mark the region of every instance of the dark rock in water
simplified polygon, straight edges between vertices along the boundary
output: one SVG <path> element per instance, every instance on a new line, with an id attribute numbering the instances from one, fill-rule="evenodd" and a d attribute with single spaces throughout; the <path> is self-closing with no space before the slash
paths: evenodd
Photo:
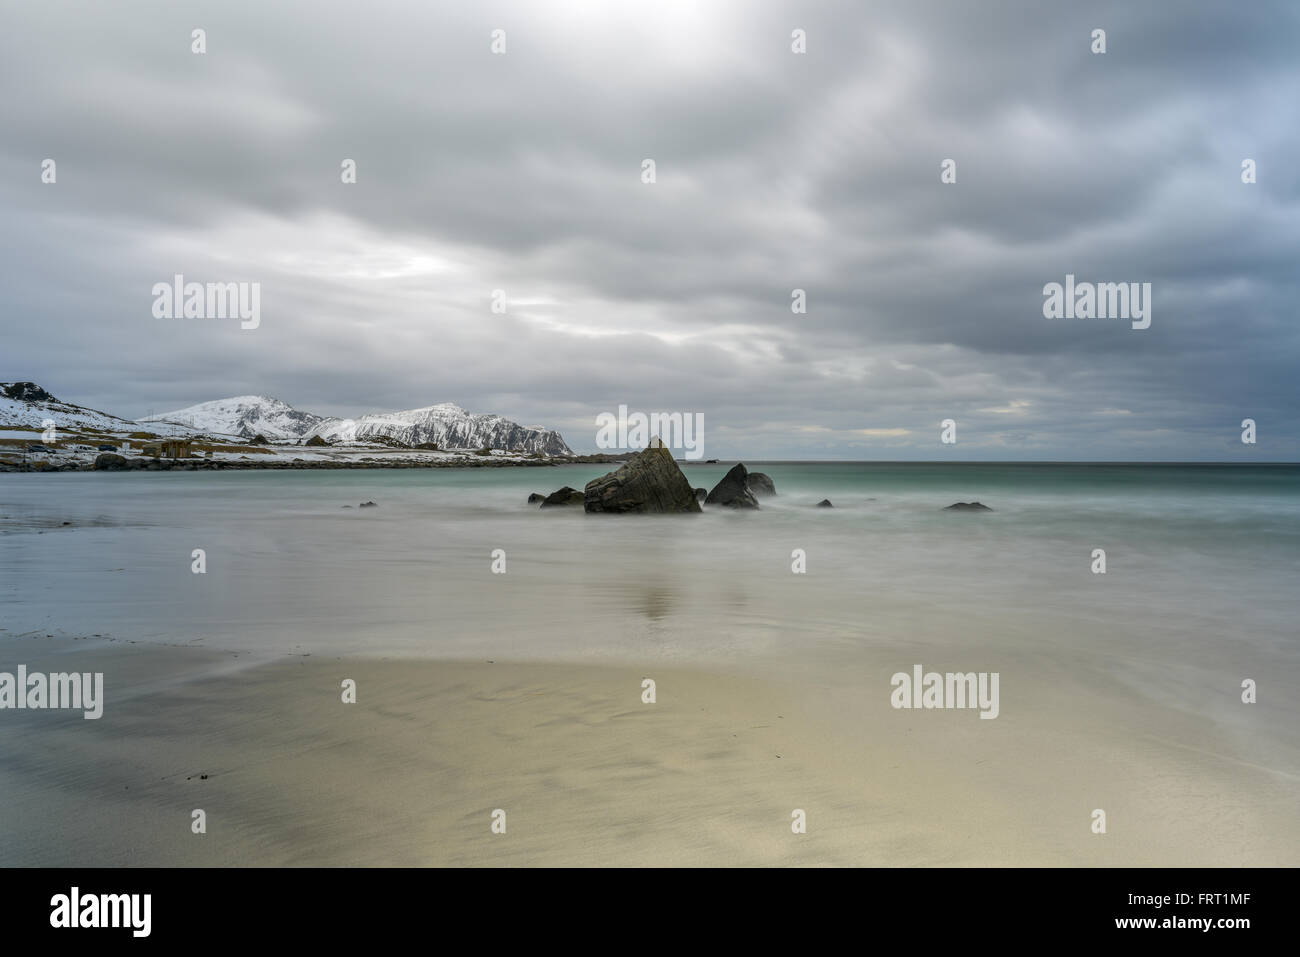
<path id="1" fill-rule="evenodd" d="M 584 505 L 584 492 L 565 486 L 546 497 L 541 504 L 541 508 L 561 506 Z"/>
<path id="2" fill-rule="evenodd" d="M 718 464 L 719 460 L 715 459 L 708 459 L 710 460 L 706 460 L 705 464 Z"/>
<path id="3" fill-rule="evenodd" d="M 774 482 L 769 476 L 764 473 L 754 473 L 750 472 L 747 478 L 747 485 L 750 491 L 757 497 L 775 496 L 776 492 Z"/>
<path id="4" fill-rule="evenodd" d="M 704 501 L 708 494 L 708 490 L 704 488 L 695 488 L 694 493 L 697 501 Z"/>
<path id="5" fill-rule="evenodd" d="M 616 470 L 586 484 L 584 492 L 584 507 L 587 512 L 644 513 L 700 512 L 701 508 L 694 491 L 668 448 L 652 444 Z"/>
<path id="6" fill-rule="evenodd" d="M 362 508 L 367 507 L 377 507 L 376 503 L 372 501 L 362 502 L 358 507 Z"/>
<path id="7" fill-rule="evenodd" d="M 542 502 L 547 498 L 540 493 L 533 492 L 529 494 L 527 501 L 530 504 L 534 504 Z"/>
<path id="8" fill-rule="evenodd" d="M 828 508 L 834 507 L 833 506 L 829 499 L 824 499 L 816 505 L 817 507 Z"/>
<path id="9" fill-rule="evenodd" d="M 971 502 L 969 503 L 959 502 L 946 507 L 944 510 L 966 511 L 993 511 L 992 509 L 978 502 Z"/>
<path id="10" fill-rule="evenodd" d="M 100 470 L 120 470 L 129 468 L 130 466 L 126 457 L 112 452 L 107 452 L 98 455 L 94 462 L 94 468 Z"/>
<path id="11" fill-rule="evenodd" d="M 706 496 L 705 503 L 737 508 L 759 508 L 758 502 L 747 483 L 748 473 L 743 463 L 737 463 Z"/>

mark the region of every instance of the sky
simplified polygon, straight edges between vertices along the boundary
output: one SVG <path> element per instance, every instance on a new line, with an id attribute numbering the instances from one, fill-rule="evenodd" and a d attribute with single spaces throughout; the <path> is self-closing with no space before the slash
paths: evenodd
<path id="1" fill-rule="evenodd" d="M 235 394 L 267 394 L 315 414 L 348 416 L 449 402 L 561 431 L 575 451 L 595 451 L 598 414 L 619 410 L 702 415 L 705 455 L 721 458 L 1300 461 L 1300 4 L 1286 3 L 724 2 L 718 0 L 467 2 L 0 2 L 0 380 L 34 380 L 61 399 L 133 418 Z M 1151 283 L 1151 327 L 1137 330 L 1125 319 L 1044 318 L 1044 285 L 1076 281 Z M 179 274 L 188 281 L 258 283 L 261 321 L 155 317 L 153 286 Z M 1256 420 L 1256 444 L 1240 441 L 1245 418 Z M 792 311 L 793 289 L 805 290 L 806 313 Z M 55 183 L 41 181 L 44 160 L 55 160 Z M 193 30 L 205 30 L 206 52 L 194 53 Z M 943 443 L 943 420 L 954 421 L 956 443 Z"/>

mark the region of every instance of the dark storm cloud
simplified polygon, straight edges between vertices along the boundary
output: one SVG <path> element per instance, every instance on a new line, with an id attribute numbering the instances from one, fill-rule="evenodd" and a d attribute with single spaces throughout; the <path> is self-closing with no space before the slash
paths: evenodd
<path id="1" fill-rule="evenodd" d="M 1238 422 L 1249 415 L 1262 424 L 1256 458 L 1295 459 L 1300 450 L 1294 373 L 1300 354 L 1295 314 L 1300 236 L 1294 104 L 1300 97 L 1300 24 L 1293 4 L 1115 4 L 1079 10 L 1040 4 L 535 3 L 7 5 L 0 37 L 0 181 L 4 378 L 33 378 L 61 397 L 133 416 L 245 391 L 271 393 L 310 411 L 349 414 L 448 401 L 562 429 L 574 447 L 592 447 L 595 414 L 618 407 L 704 412 L 708 455 L 1239 458 Z M 196 281 L 242 279 L 262 283 L 262 327 L 151 318 L 149 288 L 179 272 Z M 1042 319 L 1043 284 L 1078 279 L 1153 283 L 1154 323 L 1141 333 L 1120 322 Z M 958 450 L 938 446 L 940 419 L 959 421 Z M 58 161 L 58 185 L 38 182 L 44 157 Z M 1240 183 L 1242 158 L 1259 162 L 1259 184 Z M 358 161 L 358 184 L 338 182 L 343 158 Z M 808 291 L 809 315 L 789 311 L 794 287 Z M 939 183 L 940 161 L 957 160 L 957 185 Z M 491 55 L 489 32 L 507 30 L 507 55 Z M 790 53 L 792 29 L 808 31 L 808 54 Z M 1089 52 L 1091 30 L 1106 29 L 1108 53 Z M 207 30 L 208 53 L 189 52 L 194 27 Z M 656 185 L 639 182 L 643 158 L 658 163 Z M 511 301 L 506 316 L 487 308 L 496 288 Z"/>

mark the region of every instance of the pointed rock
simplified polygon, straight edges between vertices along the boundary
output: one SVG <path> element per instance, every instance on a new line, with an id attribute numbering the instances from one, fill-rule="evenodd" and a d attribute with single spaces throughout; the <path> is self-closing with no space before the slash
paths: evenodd
<path id="1" fill-rule="evenodd" d="M 700 512 L 701 508 L 693 490 L 668 448 L 652 446 L 639 453 L 618 469 L 588 483 L 584 491 L 584 507 L 587 512 L 646 513 Z"/>
<path id="2" fill-rule="evenodd" d="M 737 508 L 759 508 L 758 501 L 747 485 L 748 473 L 743 463 L 737 463 L 706 496 L 705 503 Z"/>

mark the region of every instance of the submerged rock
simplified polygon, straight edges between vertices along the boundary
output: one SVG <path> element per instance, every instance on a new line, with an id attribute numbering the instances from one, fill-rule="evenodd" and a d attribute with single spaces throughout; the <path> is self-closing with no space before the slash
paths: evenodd
<path id="1" fill-rule="evenodd" d="M 747 485 L 750 491 L 758 498 L 777 495 L 773 480 L 764 473 L 751 473 L 747 476 Z"/>
<path id="2" fill-rule="evenodd" d="M 817 507 L 828 508 L 834 507 L 833 506 L 829 499 L 823 499 L 821 502 L 817 503 Z"/>
<path id="3" fill-rule="evenodd" d="M 588 483 L 584 491 L 584 507 L 587 512 L 650 513 L 700 512 L 701 508 L 695 493 L 667 447 L 652 445 L 636 455 L 618 469 Z"/>
<path id="4" fill-rule="evenodd" d="M 541 508 L 560 506 L 584 505 L 584 492 L 565 486 L 545 498 L 541 503 Z"/>
<path id="5" fill-rule="evenodd" d="M 969 502 L 971 503 L 958 502 L 946 507 L 944 510 L 967 511 L 993 511 L 992 509 L 978 502 Z"/>
<path id="6" fill-rule="evenodd" d="M 708 494 L 705 500 L 706 504 L 714 504 L 737 508 L 759 508 L 757 500 L 747 483 L 748 473 L 743 463 L 737 463 Z"/>

